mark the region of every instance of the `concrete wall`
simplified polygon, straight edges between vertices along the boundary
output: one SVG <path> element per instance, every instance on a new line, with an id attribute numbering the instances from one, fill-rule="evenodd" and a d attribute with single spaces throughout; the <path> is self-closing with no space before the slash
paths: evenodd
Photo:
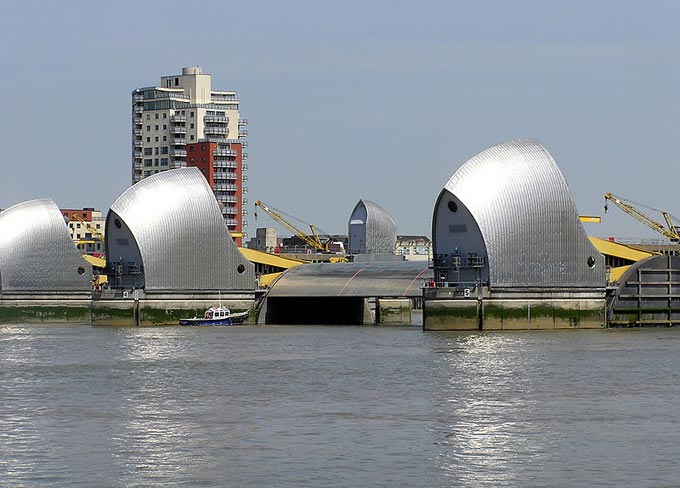
<path id="1" fill-rule="evenodd" d="M 388 299 L 382 298 L 376 300 L 377 318 L 378 325 L 410 325 L 412 321 L 412 304 L 411 300 L 407 298 L 395 299 Z"/>
<path id="2" fill-rule="evenodd" d="M 26 295 L 19 297 L 0 297 L 0 324 L 41 323 L 91 323 L 91 303 L 89 297 L 74 296 L 58 296 L 48 297 L 37 295 L 31 296 Z"/>
<path id="3" fill-rule="evenodd" d="M 424 330 L 532 330 L 583 329 L 596 329 L 605 327 L 605 299 L 544 299 L 540 300 L 516 299 L 493 299 L 473 300 L 455 299 L 453 300 L 428 300 L 424 303 L 423 326 Z"/>
<path id="4" fill-rule="evenodd" d="M 196 316 L 202 317 L 206 309 L 219 304 L 217 300 L 200 298 L 184 298 L 164 299 L 144 298 L 136 301 L 130 294 L 127 299 L 119 298 L 109 298 L 92 300 L 92 325 L 126 326 L 143 326 L 178 325 L 180 318 L 190 318 Z M 254 306 L 254 300 L 247 298 L 227 298 L 220 301 L 233 312 L 250 311 Z"/>

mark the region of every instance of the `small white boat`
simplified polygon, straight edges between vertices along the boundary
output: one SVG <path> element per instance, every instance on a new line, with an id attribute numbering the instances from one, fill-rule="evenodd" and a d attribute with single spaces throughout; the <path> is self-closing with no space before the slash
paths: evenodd
<path id="1" fill-rule="evenodd" d="M 243 324 L 248 317 L 248 312 L 231 313 L 229 309 L 220 305 L 221 306 L 208 308 L 203 317 L 199 317 L 180 319 L 178 324 L 187 326 L 222 325 L 238 325 Z"/>

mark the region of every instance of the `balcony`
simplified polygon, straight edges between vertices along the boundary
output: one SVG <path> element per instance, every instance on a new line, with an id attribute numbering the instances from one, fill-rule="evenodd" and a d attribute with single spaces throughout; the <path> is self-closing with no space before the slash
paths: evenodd
<path id="1" fill-rule="evenodd" d="M 238 133 L 238 137 L 240 138 L 244 138 L 248 136 L 248 131 L 246 130 L 239 130 Z"/>
<path id="2" fill-rule="evenodd" d="M 226 135 L 230 132 L 229 131 L 227 127 L 219 126 L 205 126 L 204 130 L 205 134 L 217 134 Z"/>
<path id="3" fill-rule="evenodd" d="M 238 126 L 240 127 L 244 127 L 248 125 L 248 119 L 239 119 L 238 122 Z"/>
<path id="4" fill-rule="evenodd" d="M 238 101 L 237 95 L 233 94 L 232 94 L 211 93 L 211 100 L 216 101 Z"/>
<path id="5" fill-rule="evenodd" d="M 220 196 L 222 197 L 218 197 L 218 200 L 223 203 L 227 203 L 234 204 L 238 203 L 238 198 L 234 196 Z"/>
<path id="6" fill-rule="evenodd" d="M 186 150 L 183 150 L 175 149 L 169 152 L 172 157 L 181 158 L 185 158 L 187 154 Z"/>
<path id="7" fill-rule="evenodd" d="M 215 184 L 213 190 L 216 191 L 232 191 L 234 192 L 238 190 L 237 186 L 232 184 Z"/>
<path id="8" fill-rule="evenodd" d="M 172 115 L 170 118 L 170 122 L 175 123 L 186 123 L 187 121 L 187 117 L 183 115 Z"/>
<path id="9" fill-rule="evenodd" d="M 234 161 L 216 161 L 212 164 L 214 168 L 225 168 L 236 169 L 238 164 Z"/>
<path id="10" fill-rule="evenodd" d="M 182 126 L 171 126 L 170 128 L 170 132 L 174 134 L 185 134 L 188 132 L 187 131 L 186 127 Z"/>
<path id="11" fill-rule="evenodd" d="M 224 172 L 213 173 L 213 179 L 216 180 L 227 180 L 232 181 L 232 182 L 237 180 L 237 176 L 236 173 Z"/>
<path id="12" fill-rule="evenodd" d="M 186 138 L 172 138 L 171 141 L 171 145 L 176 146 L 185 146 L 187 141 Z"/>
<path id="13" fill-rule="evenodd" d="M 248 159 L 248 153 L 243 152 L 242 155 L 242 160 L 244 160 L 244 161 Z"/>
<path id="14" fill-rule="evenodd" d="M 242 163 L 242 171 L 248 171 L 248 165 L 244 163 L 243 165 Z"/>
<path id="15" fill-rule="evenodd" d="M 231 226 L 234 227 L 238 225 L 238 222 L 234 219 L 225 219 L 225 223 L 227 226 Z M 224 215 L 224 212 L 223 213 Z"/>
<path id="16" fill-rule="evenodd" d="M 169 169 L 172 169 L 186 167 L 186 162 L 182 160 L 172 160 L 169 165 Z"/>
<path id="17" fill-rule="evenodd" d="M 138 102 L 144 101 L 143 100 L 143 95 L 140 93 L 135 93 L 133 96 L 133 101 Z"/>
<path id="18" fill-rule="evenodd" d="M 229 157 L 237 157 L 238 153 L 236 151 L 229 149 L 216 149 L 212 154 L 216 157 L 224 156 Z"/>
<path id="19" fill-rule="evenodd" d="M 141 129 L 137 129 L 137 128 L 133 130 L 133 135 L 138 136 L 142 136 L 143 134 L 143 130 Z"/>
<path id="20" fill-rule="evenodd" d="M 248 146 L 248 141 L 237 141 L 241 144 L 242 148 L 247 148 Z"/>
<path id="21" fill-rule="evenodd" d="M 142 140 L 135 140 L 134 143 L 133 142 L 135 148 L 139 148 L 143 147 L 144 144 Z"/>
<path id="22" fill-rule="evenodd" d="M 226 206 L 222 208 L 222 214 L 224 215 L 228 215 L 233 216 L 238 214 L 238 212 L 237 208 L 228 206 Z"/>
<path id="23" fill-rule="evenodd" d="M 135 106 L 134 108 L 134 112 L 135 114 L 139 114 L 143 113 L 144 110 L 142 106 Z"/>
<path id="24" fill-rule="evenodd" d="M 248 180 L 248 176 L 246 175 L 242 175 L 241 181 L 243 182 L 247 182 Z"/>
<path id="25" fill-rule="evenodd" d="M 144 165 L 140 162 L 135 162 L 133 166 L 134 169 L 137 170 L 142 170 L 143 166 Z"/>
<path id="26" fill-rule="evenodd" d="M 224 116 L 212 115 L 206 115 L 204 118 L 204 122 L 207 123 L 215 123 L 228 124 L 229 120 L 228 117 Z"/>

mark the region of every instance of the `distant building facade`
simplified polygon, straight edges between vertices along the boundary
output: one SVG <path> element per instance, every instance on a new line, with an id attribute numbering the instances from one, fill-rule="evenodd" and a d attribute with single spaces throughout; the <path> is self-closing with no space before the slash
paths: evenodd
<path id="1" fill-rule="evenodd" d="M 428 261 L 432 259 L 432 242 L 427 236 L 409 235 L 398 235 L 395 248 L 395 254 L 399 256 L 404 256 L 405 260 L 410 261 Z"/>
<path id="2" fill-rule="evenodd" d="M 78 249 L 85 254 L 100 255 L 104 255 L 105 247 L 105 220 L 101 212 L 91 207 L 86 207 L 82 209 L 60 209 L 69 229 L 71 238 L 76 244 Z"/>
<path id="3" fill-rule="evenodd" d="M 132 184 L 136 183 L 149 176 L 166 170 L 188 166 L 199 167 L 208 181 L 219 203 L 225 223 L 239 245 L 247 223 L 244 219 L 246 201 L 243 196 L 248 191 L 245 185 L 247 166 L 245 162 L 248 156 L 245 152 L 247 132 L 243 127 L 247 125 L 247 120 L 240 118 L 239 101 L 235 91 L 212 90 L 211 75 L 203 73 L 200 67 L 183 68 L 181 75 L 162 76 L 160 86 L 137 88 L 132 93 Z M 199 150 L 205 153 L 198 157 Z"/>
<path id="4" fill-rule="evenodd" d="M 268 228 L 256 228 L 256 236 L 250 239 L 247 248 L 263 252 L 272 253 L 278 250 L 278 246 L 277 233 L 275 228 L 266 227 Z"/>

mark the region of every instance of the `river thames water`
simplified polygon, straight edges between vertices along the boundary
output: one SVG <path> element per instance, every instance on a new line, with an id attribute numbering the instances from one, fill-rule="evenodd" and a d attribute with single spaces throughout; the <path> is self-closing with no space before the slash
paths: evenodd
<path id="1" fill-rule="evenodd" d="M 680 443 L 680 331 L 671 329 L 543 332 L 464 333 L 422 332 L 419 327 L 248 326 L 230 327 L 105 328 L 88 326 L 0 325 L 0 486 L 157 486 L 226 487 L 503 486 L 679 486 L 680 466 L 677 460 Z"/>

